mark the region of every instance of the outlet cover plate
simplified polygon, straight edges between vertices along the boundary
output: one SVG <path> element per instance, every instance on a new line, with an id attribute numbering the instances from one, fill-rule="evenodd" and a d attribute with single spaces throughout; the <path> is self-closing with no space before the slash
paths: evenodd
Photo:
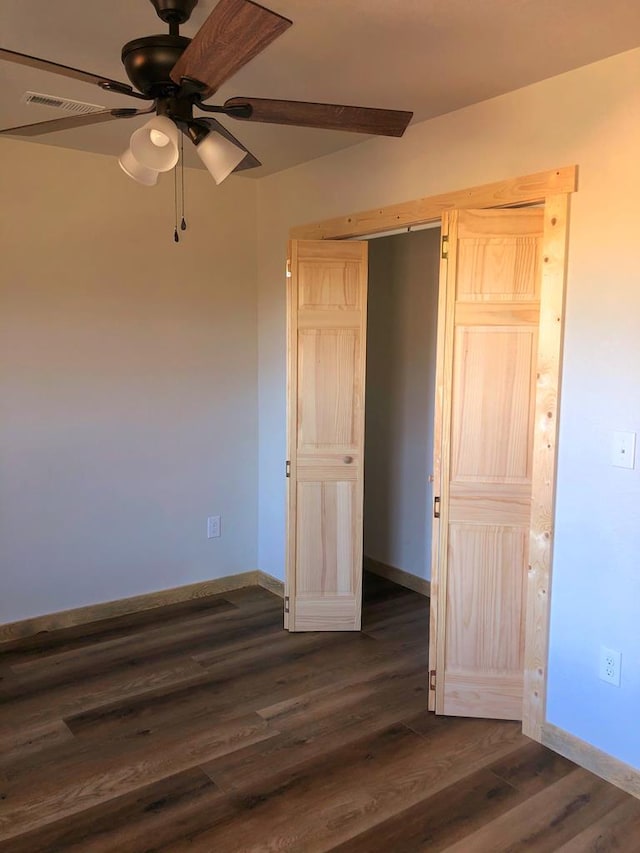
<path id="1" fill-rule="evenodd" d="M 633 469 L 635 465 L 636 432 L 615 431 L 613 434 L 612 453 L 612 466 Z"/>
<path id="2" fill-rule="evenodd" d="M 212 516 L 207 518 L 207 538 L 219 538 L 221 535 L 221 518 L 218 514 L 217 516 Z"/>
<path id="3" fill-rule="evenodd" d="M 602 646 L 600 648 L 599 671 L 599 677 L 601 680 L 618 687 L 620 686 L 621 668 L 621 652 Z"/>

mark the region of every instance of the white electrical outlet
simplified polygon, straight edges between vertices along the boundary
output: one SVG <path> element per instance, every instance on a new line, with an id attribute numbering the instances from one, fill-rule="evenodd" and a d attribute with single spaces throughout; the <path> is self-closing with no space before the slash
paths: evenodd
<path id="1" fill-rule="evenodd" d="M 207 538 L 217 538 L 221 536 L 221 518 L 218 514 L 217 516 L 212 516 L 207 518 Z"/>
<path id="2" fill-rule="evenodd" d="M 604 681 L 618 687 L 620 686 L 621 666 L 621 652 L 602 646 L 600 646 L 599 678 Z"/>

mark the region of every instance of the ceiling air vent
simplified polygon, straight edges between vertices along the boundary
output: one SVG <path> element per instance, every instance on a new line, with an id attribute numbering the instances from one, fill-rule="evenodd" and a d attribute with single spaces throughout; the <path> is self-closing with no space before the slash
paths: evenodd
<path id="1" fill-rule="evenodd" d="M 78 114 L 85 114 L 103 110 L 106 108 L 99 105 L 87 103 L 51 95 L 27 91 L 22 97 L 21 101 L 25 103 L 42 105 L 59 109 L 67 113 Z"/>

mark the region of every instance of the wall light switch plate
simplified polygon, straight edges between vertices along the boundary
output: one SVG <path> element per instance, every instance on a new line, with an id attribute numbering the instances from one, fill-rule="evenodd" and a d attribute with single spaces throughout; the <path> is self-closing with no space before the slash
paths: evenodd
<path id="1" fill-rule="evenodd" d="M 627 432 L 617 431 L 613 433 L 612 454 L 612 466 L 621 467 L 631 469 L 635 468 L 635 456 L 636 436 L 636 432 Z"/>

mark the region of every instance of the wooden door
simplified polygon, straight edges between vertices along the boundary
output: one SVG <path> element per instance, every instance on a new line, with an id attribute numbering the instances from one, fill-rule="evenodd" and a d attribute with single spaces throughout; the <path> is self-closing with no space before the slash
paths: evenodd
<path id="1" fill-rule="evenodd" d="M 443 262 L 439 324 L 438 409 L 441 418 L 436 431 L 436 492 L 440 498 L 440 518 L 434 521 L 435 560 L 432 587 L 431 666 L 436 713 L 517 720 L 522 718 L 524 660 L 525 595 L 531 511 L 532 462 L 543 227 L 543 209 L 454 211 L 442 220 L 447 259 Z"/>
<path id="2" fill-rule="evenodd" d="M 363 511 L 364 410 L 366 336 L 367 242 L 361 242 L 293 240 L 289 248 L 288 311 L 288 479 L 287 567 L 285 597 L 285 627 L 292 631 L 359 630 L 361 623 Z"/>

